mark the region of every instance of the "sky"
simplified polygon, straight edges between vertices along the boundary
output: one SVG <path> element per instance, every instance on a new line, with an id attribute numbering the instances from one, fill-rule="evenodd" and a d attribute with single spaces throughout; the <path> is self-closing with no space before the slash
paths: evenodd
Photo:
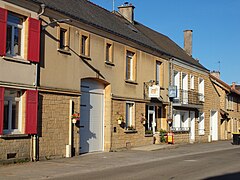
<path id="1" fill-rule="evenodd" d="M 139 22 L 169 37 L 170 38 L 181 47 L 183 47 L 183 31 L 188 29 L 193 30 L 193 44 L 192 51 L 193 57 L 199 59 L 200 63 L 210 70 L 220 71 L 222 80 L 229 84 L 233 82 L 240 84 L 240 58 L 240 0 L 130 0 L 126 2 L 132 3 L 135 7 L 134 14 L 134 19 Z M 116 11 L 117 7 L 123 4 L 126 0 L 89 0 L 92 2 L 110 11 L 113 11 L 113 2 Z"/>

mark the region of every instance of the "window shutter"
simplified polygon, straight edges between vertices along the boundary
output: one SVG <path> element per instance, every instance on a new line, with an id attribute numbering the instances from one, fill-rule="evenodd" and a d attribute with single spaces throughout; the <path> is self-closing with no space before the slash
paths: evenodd
<path id="1" fill-rule="evenodd" d="M 36 19 L 34 19 L 29 17 L 28 20 L 29 29 L 28 32 L 28 60 L 34 62 L 38 63 L 39 62 L 40 50 L 40 21 Z"/>
<path id="2" fill-rule="evenodd" d="M 0 135 L 3 134 L 3 129 L 4 115 L 4 88 L 2 87 L 0 87 Z"/>
<path id="3" fill-rule="evenodd" d="M 38 91 L 36 90 L 27 90 L 26 93 L 26 134 L 37 134 L 37 125 L 38 107 Z"/>
<path id="4" fill-rule="evenodd" d="M 2 8 L 0 8 L 0 56 L 4 56 L 6 53 L 6 41 L 7 31 L 6 33 L 7 29 L 7 10 L 6 10 Z"/>

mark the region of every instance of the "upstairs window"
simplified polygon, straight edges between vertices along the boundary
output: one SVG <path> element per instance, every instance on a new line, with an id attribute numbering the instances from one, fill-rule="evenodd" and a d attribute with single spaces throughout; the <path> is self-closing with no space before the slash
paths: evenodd
<path id="1" fill-rule="evenodd" d="M 61 28 L 60 27 L 60 32 L 59 47 L 61 49 L 65 49 L 66 45 L 66 31 L 68 30 Z"/>
<path id="2" fill-rule="evenodd" d="M 135 62 L 135 53 L 131 52 L 132 51 L 127 51 L 126 56 L 126 80 L 133 81 L 135 81 L 135 65 L 136 67 Z"/>
<path id="3" fill-rule="evenodd" d="M 161 85 L 161 67 L 162 63 L 160 61 L 156 61 L 156 85 Z"/>
<path id="4" fill-rule="evenodd" d="M 190 89 L 192 89 L 193 91 L 194 87 L 194 76 L 192 75 L 190 75 Z"/>
<path id="5" fill-rule="evenodd" d="M 82 35 L 81 38 L 81 54 L 85 56 L 90 56 L 90 52 L 89 48 L 90 48 L 89 36 L 85 35 Z"/>
<path id="6" fill-rule="evenodd" d="M 23 57 L 23 19 L 24 21 L 23 17 L 20 16 L 13 13 L 8 13 L 7 22 L 7 31 L 6 48 L 6 54 L 13 56 L 19 56 Z"/>
<path id="7" fill-rule="evenodd" d="M 106 43 L 106 60 L 104 61 L 112 63 L 113 61 L 112 52 L 113 54 L 112 48 L 112 44 L 108 43 Z"/>
<path id="8" fill-rule="evenodd" d="M 199 79 L 199 87 L 198 85 L 199 90 L 198 88 L 199 94 L 199 101 L 204 102 L 205 99 L 204 94 L 204 79 L 200 78 Z"/>

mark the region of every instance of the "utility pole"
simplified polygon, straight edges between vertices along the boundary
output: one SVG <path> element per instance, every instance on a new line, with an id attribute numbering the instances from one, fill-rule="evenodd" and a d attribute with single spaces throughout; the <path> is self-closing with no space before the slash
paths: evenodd
<path id="1" fill-rule="evenodd" d="M 113 12 L 115 9 L 115 0 L 113 0 Z"/>

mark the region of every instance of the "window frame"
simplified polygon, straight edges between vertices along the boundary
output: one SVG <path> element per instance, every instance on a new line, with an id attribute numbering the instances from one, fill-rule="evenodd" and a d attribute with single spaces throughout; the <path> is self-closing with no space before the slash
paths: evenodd
<path id="1" fill-rule="evenodd" d="M 8 11 L 7 18 L 7 22 L 6 39 L 6 56 L 10 56 L 11 57 L 23 59 L 25 56 L 24 48 L 25 46 L 25 38 L 26 34 L 25 31 L 25 27 L 26 17 L 17 13 L 10 11 Z M 14 27 L 15 28 L 21 29 L 20 36 L 19 45 L 17 45 L 21 47 L 18 47 L 19 51 L 19 54 L 16 54 L 14 51 L 14 39 L 15 31 Z M 22 24 L 17 24 L 9 21 L 9 16 L 11 15 L 20 19 L 21 23 Z M 10 54 L 8 51 L 8 26 L 12 27 L 11 28 L 11 36 Z"/>
<path id="2" fill-rule="evenodd" d="M 105 43 L 105 63 L 108 63 L 113 64 L 113 43 L 108 41 Z"/>
<path id="3" fill-rule="evenodd" d="M 201 102 L 205 102 L 205 80 L 204 79 L 200 77 L 199 79 L 198 86 L 199 99 Z"/>
<path id="4" fill-rule="evenodd" d="M 157 60 L 156 62 L 156 66 L 155 71 L 156 69 L 156 75 L 155 73 L 156 79 L 155 77 L 156 81 L 156 85 L 159 85 L 161 87 L 163 83 L 162 82 L 163 78 L 162 77 L 163 73 L 162 72 L 162 65 L 163 63 L 161 61 Z"/>
<path id="5" fill-rule="evenodd" d="M 131 128 L 135 129 L 135 103 L 130 101 L 127 101 L 126 103 L 125 118 L 126 122 L 125 120 L 125 128 L 128 129 L 129 127 L 133 127 Z M 130 120 L 129 118 L 130 116 Z"/>
<path id="6" fill-rule="evenodd" d="M 7 114 L 8 119 L 6 120 L 4 115 L 4 121 L 3 130 L 3 134 L 22 134 L 22 127 L 23 117 L 22 119 L 23 111 L 23 92 L 21 90 L 11 89 L 5 89 L 4 100 L 4 112 L 5 115 L 5 104 L 6 101 L 11 104 L 8 104 L 8 116 Z M 12 128 L 12 121 L 13 121 L 12 117 L 12 113 L 13 109 L 12 110 L 13 104 L 13 102 L 18 102 L 18 113 L 14 115 L 18 116 L 14 118 L 18 118 L 17 127 L 18 128 Z M 5 95 L 7 91 L 16 91 L 17 94 L 19 91 L 19 96 L 21 97 L 15 97 L 7 96 Z M 8 125 L 8 128 L 6 129 L 4 128 L 6 121 L 7 121 Z M 9 118 L 10 116 L 10 120 Z"/>
<path id="7" fill-rule="evenodd" d="M 80 34 L 80 53 L 82 56 L 89 57 L 90 55 L 90 34 L 83 32 Z"/>
<path id="8" fill-rule="evenodd" d="M 57 27 L 58 37 L 58 49 L 56 49 L 60 52 L 70 54 L 69 50 L 70 40 L 70 27 L 66 25 L 62 24 Z M 62 32 L 64 32 L 64 36 L 62 39 L 61 35 L 62 37 Z M 63 47 L 62 45 L 63 43 Z"/>
<path id="9" fill-rule="evenodd" d="M 125 78 L 128 83 L 128 81 L 131 82 L 136 82 L 136 52 L 127 49 L 126 51 L 125 58 L 126 67 L 125 70 Z M 130 67 L 129 65 L 130 63 Z"/>
<path id="10" fill-rule="evenodd" d="M 194 75 L 190 74 L 190 89 L 193 90 L 195 89 L 194 84 L 195 86 L 194 82 L 194 78 L 195 79 Z"/>
<path id="11" fill-rule="evenodd" d="M 205 135 L 205 113 L 203 112 L 199 112 L 198 123 L 198 134 L 201 135 Z"/>

